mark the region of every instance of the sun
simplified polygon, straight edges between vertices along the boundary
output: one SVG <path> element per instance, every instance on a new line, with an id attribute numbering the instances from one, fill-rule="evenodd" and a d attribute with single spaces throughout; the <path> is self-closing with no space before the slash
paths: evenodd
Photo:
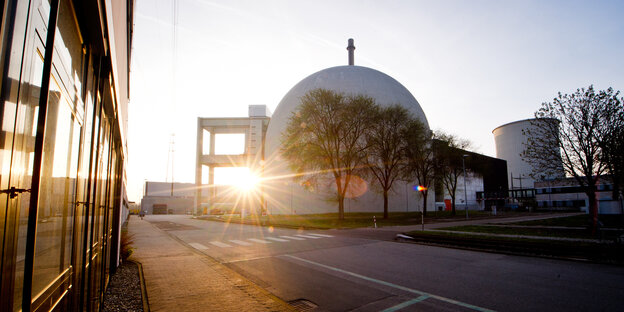
<path id="1" fill-rule="evenodd" d="M 237 188 L 242 191 L 249 192 L 255 190 L 260 181 L 259 176 L 253 174 L 249 168 L 245 167 L 223 167 L 221 168 L 215 168 L 215 184 L 220 185 L 228 185 L 233 186 Z"/>
<path id="2" fill-rule="evenodd" d="M 240 189 L 244 191 L 251 191 L 255 189 L 259 182 L 259 177 L 256 176 L 250 172 L 247 172 L 247 174 L 242 174 L 234 185 L 235 186 Z"/>

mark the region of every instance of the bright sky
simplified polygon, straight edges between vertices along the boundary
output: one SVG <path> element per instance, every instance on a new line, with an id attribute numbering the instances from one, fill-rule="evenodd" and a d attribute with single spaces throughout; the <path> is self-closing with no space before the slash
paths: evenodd
<path id="1" fill-rule="evenodd" d="M 612 88 L 624 91 L 624 1 L 598 1 L 402 1 L 304 1 L 282 0 L 268 1 L 136 0 L 129 114 L 128 196 L 130 200 L 141 200 L 143 181 L 164 181 L 167 177 L 171 133 L 175 134 L 174 177 L 176 182 L 194 182 L 197 117 L 246 117 L 249 104 L 266 104 L 273 111 L 290 88 L 310 74 L 329 67 L 347 64 L 347 38 L 355 38 L 355 64 L 380 70 L 396 79 L 408 89 L 420 103 L 432 129 L 441 129 L 471 140 L 482 154 L 496 156 L 492 129 L 505 123 L 532 117 L 542 102 L 549 101 L 560 92 L 569 93 L 592 84 L 598 89 Z M 173 42 L 173 1 L 178 7 L 175 53 Z"/>

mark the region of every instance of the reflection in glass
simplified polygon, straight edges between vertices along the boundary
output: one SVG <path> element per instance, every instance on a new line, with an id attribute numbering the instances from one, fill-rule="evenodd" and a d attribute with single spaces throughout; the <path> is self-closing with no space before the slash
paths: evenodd
<path id="1" fill-rule="evenodd" d="M 40 183 L 37 232 L 32 293 L 34 298 L 61 273 L 70 266 L 72 223 L 77 170 L 78 150 L 81 126 L 71 110 L 72 105 L 63 94 L 56 80 L 52 77 L 50 85 L 46 125 Z"/>

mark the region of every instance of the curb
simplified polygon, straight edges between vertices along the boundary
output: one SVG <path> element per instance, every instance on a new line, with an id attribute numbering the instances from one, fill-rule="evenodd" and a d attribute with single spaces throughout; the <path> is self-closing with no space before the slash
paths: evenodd
<path id="1" fill-rule="evenodd" d="M 143 270 L 142 264 L 140 262 L 133 260 L 125 260 L 136 264 L 138 268 L 141 290 L 143 309 L 144 312 L 150 312 L 149 299 L 148 301 L 147 291 Z"/>
<path id="2" fill-rule="evenodd" d="M 621 258 L 611 258 L 607 260 L 598 259 L 589 255 L 558 255 L 555 253 L 544 253 L 534 252 L 525 248 L 521 251 L 512 241 L 508 244 L 512 246 L 498 246 L 498 248 L 491 248 L 479 246 L 480 241 L 477 239 L 463 239 L 463 242 L 473 241 L 476 244 L 472 245 L 469 243 L 464 245 L 460 244 L 462 240 L 446 237 L 439 239 L 435 237 L 412 237 L 403 233 L 396 235 L 394 240 L 400 242 L 450 248 L 475 251 L 511 255 L 563 260 L 588 263 L 595 263 L 622 266 L 624 262 Z"/>

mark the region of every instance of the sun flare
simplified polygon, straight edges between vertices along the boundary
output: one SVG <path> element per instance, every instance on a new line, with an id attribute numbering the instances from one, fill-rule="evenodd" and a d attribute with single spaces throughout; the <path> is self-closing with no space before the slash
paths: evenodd
<path id="1" fill-rule="evenodd" d="M 260 179 L 257 175 L 253 174 L 247 167 L 227 167 L 222 168 L 215 168 L 215 184 L 220 185 L 228 185 L 233 186 L 243 191 L 249 192 L 255 189 L 259 183 Z"/>

